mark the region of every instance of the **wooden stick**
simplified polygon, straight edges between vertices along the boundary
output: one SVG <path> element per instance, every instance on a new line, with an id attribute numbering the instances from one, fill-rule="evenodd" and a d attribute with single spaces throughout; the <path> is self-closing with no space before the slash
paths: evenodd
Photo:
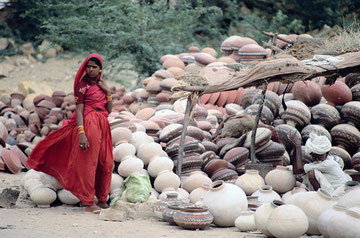
<path id="1" fill-rule="evenodd" d="M 282 37 L 281 38 L 278 34 L 270 33 L 272 32 L 267 32 L 263 31 L 263 34 L 269 37 L 274 37 L 275 35 L 278 39 L 290 44 L 293 42 L 291 41 L 290 41 Z"/>
<path id="2" fill-rule="evenodd" d="M 177 167 L 176 172 L 177 174 L 181 179 L 182 165 L 184 153 L 184 145 L 187 129 L 189 122 L 191 111 L 192 100 L 191 97 L 188 97 L 187 99 L 187 103 L 184 117 L 182 133 L 181 135 L 179 148 L 178 151 Z"/>
<path id="3" fill-rule="evenodd" d="M 267 90 L 268 83 L 266 79 L 265 82 L 265 86 L 262 92 L 261 99 L 257 114 L 256 115 L 254 123 L 252 130 L 251 141 L 250 149 L 250 153 L 251 163 L 256 163 L 255 148 L 255 144 L 256 132 L 258 127 L 259 121 L 262 111 L 264 104 L 265 98 L 265 94 Z"/>

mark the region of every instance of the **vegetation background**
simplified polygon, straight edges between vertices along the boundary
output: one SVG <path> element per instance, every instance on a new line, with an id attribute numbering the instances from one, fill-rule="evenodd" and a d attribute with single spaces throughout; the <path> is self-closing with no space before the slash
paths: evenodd
<path id="1" fill-rule="evenodd" d="M 194 45 L 201 47 L 214 47 L 217 51 L 221 42 L 230 35 L 238 35 L 251 37 L 261 44 L 266 38 L 261 31 L 268 31 L 286 34 L 298 34 L 306 32 L 316 32 L 326 24 L 331 27 L 335 25 L 344 26 L 351 24 L 359 18 L 358 11 L 360 7 L 360 0 L 234 0 L 85 0 L 9 0 L 0 11 L 0 37 L 12 38 L 19 44 L 31 41 L 35 47 L 45 40 L 61 45 L 66 50 L 85 53 L 97 52 L 103 55 L 109 62 L 109 71 L 116 72 L 126 69 L 136 70 L 139 82 L 161 67 L 159 59 L 163 54 L 176 54 L 187 51 L 187 46 Z M 16 48 L 9 47 L 0 51 L 0 56 L 12 55 L 18 53 Z"/>

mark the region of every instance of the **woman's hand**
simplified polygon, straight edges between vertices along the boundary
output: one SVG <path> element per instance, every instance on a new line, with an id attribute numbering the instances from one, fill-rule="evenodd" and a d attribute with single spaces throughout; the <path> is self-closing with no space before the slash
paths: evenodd
<path id="1" fill-rule="evenodd" d="M 82 150 L 85 151 L 89 148 L 89 143 L 87 138 L 85 134 L 86 133 L 83 133 L 79 134 L 79 145 Z"/>
<path id="2" fill-rule="evenodd" d="M 105 92 L 107 96 L 110 96 L 111 94 L 111 92 L 108 86 L 105 81 L 101 80 L 98 81 L 98 86 Z"/>

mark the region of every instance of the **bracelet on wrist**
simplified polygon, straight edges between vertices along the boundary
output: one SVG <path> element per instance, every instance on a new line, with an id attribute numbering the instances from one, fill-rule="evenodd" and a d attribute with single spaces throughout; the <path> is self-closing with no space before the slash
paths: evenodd
<path id="1" fill-rule="evenodd" d="M 83 130 L 79 130 L 78 134 L 79 132 L 79 136 L 81 134 L 85 134 L 85 131 Z"/>
<path id="2" fill-rule="evenodd" d="M 107 100 L 107 101 L 111 101 L 112 99 L 112 95 L 108 96 L 106 96 Z"/>

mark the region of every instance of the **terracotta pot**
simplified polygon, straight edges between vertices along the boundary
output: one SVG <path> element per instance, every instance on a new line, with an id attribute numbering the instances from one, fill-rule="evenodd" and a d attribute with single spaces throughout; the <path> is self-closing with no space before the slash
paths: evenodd
<path id="1" fill-rule="evenodd" d="M 185 179 L 182 184 L 182 188 L 186 190 L 186 191 L 190 193 L 197 188 L 201 187 L 202 185 L 206 184 L 210 186 L 212 183 L 211 179 L 206 175 L 204 175 L 204 173 L 200 171 L 196 172 L 194 172 L 190 173 L 190 176 Z"/>
<path id="2" fill-rule="evenodd" d="M 6 166 L 11 172 L 15 174 L 20 173 L 22 169 L 22 165 L 20 160 L 16 153 L 10 150 L 6 149 L 2 149 L 1 154 L 2 152 L 2 158 Z"/>
<path id="3" fill-rule="evenodd" d="M 176 224 L 173 218 L 176 212 L 178 212 L 180 210 L 180 206 L 182 205 L 176 204 L 169 204 L 164 210 L 162 214 L 162 217 L 164 221 L 168 222 L 173 225 L 175 225 Z"/>
<path id="4" fill-rule="evenodd" d="M 360 143 L 360 134 L 359 130 L 355 127 L 351 125 L 347 124 L 338 124 L 331 129 L 330 133 L 333 139 L 333 144 L 334 144 L 345 149 L 345 150 L 350 152 L 350 154 L 354 153 L 358 148 Z"/>
<path id="5" fill-rule="evenodd" d="M 212 215 L 206 207 L 185 206 L 180 208 L 180 211 L 176 212 L 173 217 L 173 219 L 177 225 L 183 228 L 188 229 L 194 230 L 197 229 L 204 229 L 208 227 L 213 221 L 213 217 Z"/>
<path id="6" fill-rule="evenodd" d="M 114 161 L 116 162 L 120 162 L 127 156 L 135 156 L 136 152 L 136 150 L 135 146 L 129 143 L 122 143 L 118 145 L 113 149 L 113 153 Z"/>
<path id="7" fill-rule="evenodd" d="M 354 126 L 359 128 L 360 124 L 360 102 L 356 101 L 353 101 L 345 103 L 341 109 L 341 113 L 343 114 L 343 118 L 344 118 L 350 123 Z"/>
<path id="8" fill-rule="evenodd" d="M 281 101 L 278 95 L 274 92 L 270 91 L 266 91 L 265 95 L 264 106 L 265 106 L 270 109 L 275 118 L 278 114 L 281 106 Z M 260 103 L 262 99 L 262 92 L 260 91 L 258 91 L 255 95 L 253 99 L 253 104 L 260 104 Z"/>
<path id="9" fill-rule="evenodd" d="M 308 106 L 314 106 L 320 103 L 322 96 L 321 88 L 320 87 L 317 83 L 307 80 L 305 81 L 300 81 L 296 82 L 292 88 L 292 93 L 294 97 L 295 100 L 297 100 L 301 101 Z"/>
<path id="10" fill-rule="evenodd" d="M 225 160 L 231 163 L 236 167 L 242 166 L 243 165 L 247 162 L 249 161 L 249 151 L 247 148 L 243 147 L 235 147 L 228 151 L 224 156 L 224 160 Z"/>
<path id="11" fill-rule="evenodd" d="M 222 180 L 223 181 L 232 181 L 234 182 L 238 177 L 238 176 L 237 172 L 232 169 L 221 169 L 223 170 L 219 170 L 211 176 L 211 180 L 214 181 Z"/>
<path id="12" fill-rule="evenodd" d="M 121 162 L 117 170 L 120 176 L 124 177 L 128 177 L 131 173 L 138 172 L 139 172 L 143 169 L 144 165 L 143 161 L 141 159 L 131 156 L 126 156 Z"/>
<path id="13" fill-rule="evenodd" d="M 113 145 L 117 145 L 121 143 L 126 143 L 130 142 L 131 138 L 132 138 L 132 134 L 130 129 L 123 127 L 118 127 L 116 128 L 111 130 Z"/>
<path id="14" fill-rule="evenodd" d="M 286 146 L 285 147 L 288 152 L 292 150 L 293 148 L 293 146 L 288 136 L 291 133 L 296 133 L 296 135 L 300 138 L 301 138 L 301 134 L 300 133 L 295 127 L 285 124 L 280 124 L 282 125 L 277 125 L 275 128 L 279 139 L 282 144 Z"/>
<path id="15" fill-rule="evenodd" d="M 218 171 L 224 169 L 228 168 L 228 164 L 226 160 L 220 159 L 216 159 L 214 154 L 214 157 L 209 157 L 204 160 L 203 169 L 203 171 L 207 173 L 210 177 Z"/>
<path id="16" fill-rule="evenodd" d="M 204 205 L 208 207 L 210 212 L 214 217 L 214 224 L 221 226 L 234 226 L 235 219 L 239 216 L 241 212 L 247 209 L 248 204 L 245 193 L 240 188 L 235 185 L 226 183 L 222 181 L 217 181 L 212 184 L 209 192 L 205 196 L 203 200 Z M 233 199 L 235 197 L 238 199 Z"/>
<path id="17" fill-rule="evenodd" d="M 158 192 L 162 192 L 165 188 L 167 188 L 171 187 L 175 189 L 179 188 L 180 184 L 180 178 L 174 173 L 172 171 L 164 170 L 159 173 L 154 182 L 154 187 Z"/>
<path id="18" fill-rule="evenodd" d="M 337 109 L 334 107 L 330 105 L 326 104 L 319 104 L 311 108 L 311 113 L 312 117 L 311 122 L 314 124 L 320 124 L 322 125 L 329 130 L 330 129 L 334 126 L 340 123 L 341 118 L 339 113 Z"/>
<path id="19" fill-rule="evenodd" d="M 331 86 L 329 85 L 324 85 L 321 90 L 324 97 L 328 102 L 329 105 L 333 106 L 338 105 L 342 105 L 352 100 L 352 94 L 350 88 L 344 83 L 338 80 L 333 84 Z"/>
<path id="20" fill-rule="evenodd" d="M 273 124 L 274 118 L 274 116 L 270 109 L 265 105 L 264 105 L 261 113 L 260 120 L 266 124 L 270 124 L 269 125 Z M 249 115 L 256 116 L 258 112 L 260 105 L 258 104 L 254 104 L 249 106 L 243 111 L 244 114 Z"/>
<path id="21" fill-rule="evenodd" d="M 244 92 L 243 93 L 241 97 L 241 103 L 240 105 L 244 108 L 246 108 L 251 105 L 255 96 L 259 91 L 259 89 L 249 88 L 244 90 L 246 91 Z"/>
<path id="22" fill-rule="evenodd" d="M 169 205 L 179 205 L 184 203 L 183 201 L 179 200 L 178 195 L 178 193 L 173 191 L 170 191 L 170 192 L 166 194 L 166 198 L 165 199 L 155 203 L 154 206 L 154 212 L 157 217 L 161 219 L 163 218 L 163 212 L 168 206 Z"/>
<path id="23" fill-rule="evenodd" d="M 241 62 L 242 61 L 246 61 L 263 60 L 265 59 L 267 55 L 267 51 L 262 47 L 257 44 L 258 43 L 254 43 L 252 44 L 247 44 L 243 46 L 239 49 L 238 54 Z"/>
<path id="24" fill-rule="evenodd" d="M 147 168 L 149 175 L 155 178 L 156 178 L 161 171 L 165 170 L 172 171 L 174 167 L 174 164 L 172 160 L 167 157 L 157 156 L 153 156 Z"/>

